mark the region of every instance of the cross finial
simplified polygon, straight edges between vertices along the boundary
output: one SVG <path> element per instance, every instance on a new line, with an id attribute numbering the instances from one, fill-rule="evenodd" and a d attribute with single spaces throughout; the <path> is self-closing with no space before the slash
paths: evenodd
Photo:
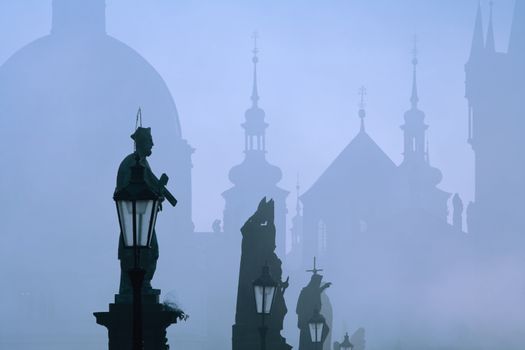
<path id="1" fill-rule="evenodd" d="M 367 93 L 366 87 L 362 86 L 359 90 L 358 93 L 360 97 L 360 103 L 359 105 L 360 109 L 364 109 L 366 105 L 365 104 L 365 97 Z"/>
<path id="2" fill-rule="evenodd" d="M 412 54 L 413 52 L 413 62 L 412 60 L 413 65 L 417 65 L 418 63 L 418 56 L 419 52 L 418 47 L 418 36 L 414 34 L 413 43 L 414 44 Z"/>
<path id="3" fill-rule="evenodd" d="M 360 124 L 360 131 L 363 132 L 365 131 L 365 127 L 364 120 L 366 116 L 365 106 L 365 97 L 367 93 L 367 89 L 363 86 L 359 89 L 358 93 L 360 97 L 359 110 L 359 117 L 361 121 Z"/>
<path id="4" fill-rule="evenodd" d="M 417 81 L 417 75 L 418 55 L 419 51 L 418 50 L 418 39 L 417 35 L 414 35 L 413 59 L 412 61 L 413 67 L 413 73 L 412 92 L 410 101 L 413 109 L 417 109 L 419 100 L 418 94 Z"/>
<path id="5" fill-rule="evenodd" d="M 254 41 L 253 56 L 252 60 L 253 64 L 253 82 L 252 95 L 251 97 L 252 101 L 252 105 L 253 107 L 257 107 L 258 100 L 259 100 L 257 84 L 257 71 L 258 55 L 257 57 L 258 51 L 257 43 L 258 35 L 258 34 L 255 30 L 252 35 L 252 37 Z"/>
<path id="6" fill-rule="evenodd" d="M 257 57 L 258 52 L 257 41 L 259 36 L 257 31 L 254 31 L 252 35 L 252 38 L 254 42 L 254 46 L 253 50 L 254 58 Z"/>
<path id="7" fill-rule="evenodd" d="M 316 257 L 314 255 L 313 262 L 313 269 L 309 270 L 306 270 L 306 272 L 311 272 L 314 274 L 312 275 L 317 275 L 319 271 L 320 272 L 324 270 L 322 269 L 317 269 L 316 261 Z"/>

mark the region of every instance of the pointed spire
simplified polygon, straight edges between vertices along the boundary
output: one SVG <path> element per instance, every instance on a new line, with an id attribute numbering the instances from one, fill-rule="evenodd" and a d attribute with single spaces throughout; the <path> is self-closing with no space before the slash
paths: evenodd
<path id="1" fill-rule="evenodd" d="M 418 94 L 417 83 L 417 73 L 418 57 L 417 36 L 415 36 L 414 39 L 413 59 L 412 61 L 413 69 L 413 73 L 412 92 L 410 102 L 411 100 L 412 109 L 417 109 L 419 100 Z"/>
<path id="2" fill-rule="evenodd" d="M 484 48 L 484 41 L 483 28 L 482 15 L 481 2 L 478 2 L 478 6 L 473 36 L 470 56 L 471 60 L 474 56 L 481 54 Z"/>
<path id="3" fill-rule="evenodd" d="M 366 112 L 365 107 L 366 107 L 364 98 L 365 98 L 367 91 L 366 89 L 363 85 L 359 90 L 360 99 L 359 108 L 359 112 L 358 114 L 361 121 L 360 124 L 360 132 L 365 132 L 365 124 L 364 120 L 366 116 Z"/>
<path id="4" fill-rule="evenodd" d="M 525 52 L 525 1 L 521 0 L 516 0 L 515 4 L 513 21 L 511 30 L 511 34 L 509 44 L 509 54 L 518 54 L 523 55 Z"/>
<path id="5" fill-rule="evenodd" d="M 257 71 L 258 55 L 257 57 L 258 51 L 257 45 L 258 33 L 254 32 L 252 36 L 252 37 L 254 41 L 253 58 L 252 60 L 253 64 L 253 85 L 251 98 L 253 107 L 257 107 L 259 98 L 258 92 L 257 81 Z"/>
<path id="6" fill-rule="evenodd" d="M 297 174 L 297 181 L 296 188 L 297 196 L 296 201 L 297 199 L 296 208 L 296 215 L 299 216 L 301 215 L 300 195 L 300 189 L 299 174 Z"/>
<path id="7" fill-rule="evenodd" d="M 489 20 L 487 37 L 486 44 L 486 50 L 491 53 L 495 53 L 496 52 L 495 47 L 495 38 L 493 24 L 493 9 L 494 5 L 493 1 L 490 1 L 490 15 Z"/>

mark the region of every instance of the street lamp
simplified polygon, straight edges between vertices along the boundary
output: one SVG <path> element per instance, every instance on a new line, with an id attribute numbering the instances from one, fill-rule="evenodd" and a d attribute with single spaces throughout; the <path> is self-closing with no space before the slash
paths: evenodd
<path id="1" fill-rule="evenodd" d="M 352 350 L 354 346 L 353 345 L 349 340 L 349 338 L 348 333 L 346 333 L 343 341 L 340 346 L 340 350 Z"/>
<path id="2" fill-rule="evenodd" d="M 260 328 L 259 328 L 261 340 L 261 350 L 266 350 L 266 334 L 268 329 L 265 325 L 265 316 L 270 314 L 277 285 L 277 284 L 272 278 L 270 274 L 268 265 L 265 265 L 262 269 L 262 273 L 253 283 L 254 292 L 256 305 L 256 309 L 257 313 L 261 315 L 262 319 L 262 324 Z"/>
<path id="3" fill-rule="evenodd" d="M 134 250 L 134 268 L 129 271 L 129 275 L 133 288 L 133 350 L 142 350 L 143 346 L 142 329 L 142 302 L 141 298 L 142 290 L 142 285 L 145 273 L 144 269 L 140 268 L 140 249 L 150 247 L 152 237 L 160 204 L 163 199 L 156 190 L 149 186 L 144 179 L 144 175 L 145 167 L 140 164 L 140 159 L 137 153 L 135 158 L 136 164 L 131 167 L 131 177 L 129 183 L 125 186 L 116 190 L 113 197 L 116 203 L 117 210 L 120 228 L 125 248 L 130 248 Z"/>
<path id="4" fill-rule="evenodd" d="M 321 315 L 318 309 L 315 309 L 313 315 L 310 319 L 308 323 L 309 327 L 311 340 L 316 346 L 317 348 L 322 342 L 322 338 L 323 330 L 325 322 L 325 318 Z"/>

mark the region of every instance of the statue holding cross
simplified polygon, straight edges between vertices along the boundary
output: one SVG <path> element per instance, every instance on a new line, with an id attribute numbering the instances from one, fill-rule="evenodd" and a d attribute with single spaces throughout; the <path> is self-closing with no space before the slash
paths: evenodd
<path id="1" fill-rule="evenodd" d="M 312 273 L 311 279 L 308 285 L 302 289 L 298 301 L 296 311 L 298 318 L 298 327 L 300 330 L 300 337 L 299 350 L 305 350 L 314 349 L 313 344 L 310 339 L 309 327 L 308 322 L 314 313 L 315 310 L 320 311 L 322 308 L 321 295 L 323 291 L 331 286 L 330 282 L 322 284 L 322 280 L 323 276 L 318 273 L 324 270 L 317 267 L 316 258 L 314 257 L 313 269 L 305 271 Z M 327 324 L 325 323 L 322 336 L 322 342 L 328 335 L 329 329 Z"/>

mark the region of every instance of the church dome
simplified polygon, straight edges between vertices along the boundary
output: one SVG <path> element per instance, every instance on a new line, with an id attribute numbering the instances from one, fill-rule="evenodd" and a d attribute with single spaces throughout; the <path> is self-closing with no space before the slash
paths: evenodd
<path id="1" fill-rule="evenodd" d="M 280 168 L 269 163 L 267 161 L 264 156 L 264 152 L 248 151 L 252 153 L 249 157 L 245 157 L 244 161 L 240 164 L 232 168 L 229 173 L 229 178 L 232 183 L 236 185 L 245 185 L 247 184 L 254 187 L 262 187 L 275 185 L 282 179 L 282 172 Z"/>
<path id="2" fill-rule="evenodd" d="M 63 213 L 58 208 L 83 216 L 66 205 L 70 197 L 81 201 L 101 215 L 113 215 L 112 211 L 107 214 L 95 202 L 112 203 L 105 198 L 114 191 L 116 170 L 122 158 L 134 149 L 129 135 L 133 132 L 138 108 L 142 107 L 144 126 L 151 127 L 155 144 L 152 159 L 159 159 L 167 173 L 176 176 L 176 171 L 189 166 L 180 162 L 191 149 L 182 138 L 177 109 L 167 86 L 157 71 L 133 49 L 105 33 L 104 0 L 54 0 L 53 5 L 53 27 L 50 34 L 27 45 L 10 57 L 0 68 L 0 120 L 3 126 L 0 130 L 0 142 L 4 150 L 9 149 L 4 158 L 11 169 L 2 176 L 1 192 L 15 202 L 9 209 L 19 213 L 23 207 L 27 215 L 53 215 L 58 220 Z M 40 202 L 27 200 L 34 197 L 50 199 L 58 205 L 53 211 L 52 206 L 43 208 Z M 85 15 L 91 20 L 80 19 Z"/>

